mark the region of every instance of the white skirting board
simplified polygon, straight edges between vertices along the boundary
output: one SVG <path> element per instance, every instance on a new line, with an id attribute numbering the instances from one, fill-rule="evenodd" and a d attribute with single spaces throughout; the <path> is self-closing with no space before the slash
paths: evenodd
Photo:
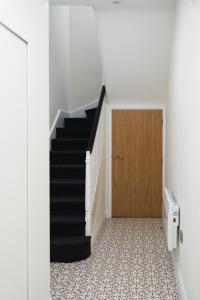
<path id="1" fill-rule="evenodd" d="M 177 284 L 178 287 L 180 300 L 188 300 L 187 293 L 186 295 L 186 290 L 185 290 L 183 282 L 182 277 L 178 264 L 177 264 L 174 252 L 172 252 L 171 257 L 172 255 L 172 260 L 175 272 Z"/>
<path id="2" fill-rule="evenodd" d="M 52 126 L 50 130 L 50 140 L 56 137 L 56 128 L 59 127 L 63 127 L 64 123 L 64 118 L 70 117 L 70 114 L 69 113 L 65 111 L 60 109 L 57 113 Z"/>
<path id="3" fill-rule="evenodd" d="M 70 117 L 84 117 L 86 116 L 85 111 L 85 110 L 95 108 L 98 106 L 99 99 L 95 100 L 81 107 L 80 108 L 69 112 Z"/>
<path id="4" fill-rule="evenodd" d="M 59 127 L 63 127 L 64 123 L 64 118 L 82 117 L 86 117 L 85 112 L 85 110 L 94 108 L 98 106 L 98 101 L 100 100 L 97 100 L 93 101 L 76 110 L 69 112 L 59 109 L 57 113 L 53 123 L 50 130 L 50 141 L 54 138 L 56 137 L 56 128 Z"/>

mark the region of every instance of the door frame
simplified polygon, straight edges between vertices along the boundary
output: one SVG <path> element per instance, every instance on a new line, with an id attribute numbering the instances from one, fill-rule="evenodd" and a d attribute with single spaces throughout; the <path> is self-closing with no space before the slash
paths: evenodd
<path id="1" fill-rule="evenodd" d="M 28 113 L 29 101 L 29 95 L 28 90 L 29 78 L 28 74 L 29 70 L 28 57 L 29 59 L 29 44 L 28 40 L 26 40 L 24 36 L 12 27 L 7 23 L 9 22 L 3 22 L 0 18 L 0 27 L 10 34 L 10 36 L 11 36 L 19 41 L 25 45 L 26 49 L 25 51 L 26 55 L 25 62 L 26 60 L 26 68 L 25 66 L 26 72 L 26 84 L 25 82 L 26 90 L 26 106 L 25 110 L 26 114 L 25 118 L 26 120 L 26 134 L 25 132 L 26 138 L 26 146 L 25 144 L 26 152 L 26 167 L 25 171 L 26 177 L 26 205 L 25 209 L 26 215 L 25 217 L 26 221 L 25 227 L 26 226 L 25 230 L 26 238 L 26 255 L 25 259 L 26 263 L 26 278 L 25 282 L 26 286 L 26 296 L 28 300 L 29 298 L 29 282 L 28 280 L 29 276 L 28 271 L 29 273 L 29 259 L 28 261 L 29 253 L 29 243 L 28 245 L 29 237 L 29 221 L 28 217 L 29 197 L 29 191 L 28 187 L 29 175 L 29 149 L 28 151 L 29 145 L 28 143 L 29 139 L 29 122 L 28 118 L 29 112 Z"/>
<path id="2" fill-rule="evenodd" d="M 163 189 L 165 182 L 166 157 L 166 107 L 165 103 L 160 105 L 146 105 L 142 106 L 136 105 L 109 105 L 108 110 L 108 147 L 107 151 L 108 157 L 108 200 L 106 212 L 106 216 L 109 218 L 112 218 L 112 111 L 115 110 L 162 110 L 163 116 L 162 140 L 162 154 L 163 158 L 162 171 L 162 195 L 163 193 Z"/>

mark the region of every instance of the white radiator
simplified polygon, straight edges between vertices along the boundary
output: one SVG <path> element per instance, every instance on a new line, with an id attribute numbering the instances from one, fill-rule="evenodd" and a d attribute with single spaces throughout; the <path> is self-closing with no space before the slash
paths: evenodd
<path id="1" fill-rule="evenodd" d="M 164 189 L 163 209 L 163 226 L 165 233 L 167 242 L 168 250 L 171 251 L 177 247 L 177 238 L 179 222 L 179 207 L 178 203 L 177 203 L 169 192 L 167 188 Z"/>

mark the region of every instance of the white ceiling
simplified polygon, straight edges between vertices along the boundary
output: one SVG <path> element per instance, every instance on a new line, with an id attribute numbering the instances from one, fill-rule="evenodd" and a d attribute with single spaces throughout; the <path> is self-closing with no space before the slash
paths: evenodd
<path id="1" fill-rule="evenodd" d="M 121 9 L 135 8 L 146 9 L 172 9 L 176 7 L 177 0 L 120 0 L 120 4 L 114 4 L 113 5 L 112 0 L 49 0 L 51 4 L 58 5 L 71 5 L 69 6 L 76 5 L 90 5 L 100 9 L 110 9 L 114 8 Z"/>

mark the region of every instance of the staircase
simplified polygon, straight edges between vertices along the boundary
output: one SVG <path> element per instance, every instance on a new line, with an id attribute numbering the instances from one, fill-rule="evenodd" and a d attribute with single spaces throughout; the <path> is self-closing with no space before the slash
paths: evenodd
<path id="1" fill-rule="evenodd" d="M 86 151 L 91 133 L 95 115 L 97 109 L 91 109 L 86 111 L 86 118 L 69 118 L 65 119 L 64 128 L 56 128 L 56 138 L 52 140 L 52 146 L 50 154 L 50 215 L 51 245 L 51 262 L 63 262 L 68 263 L 78 261 L 86 258 L 90 256 L 90 237 L 85 236 L 85 163 Z"/>

